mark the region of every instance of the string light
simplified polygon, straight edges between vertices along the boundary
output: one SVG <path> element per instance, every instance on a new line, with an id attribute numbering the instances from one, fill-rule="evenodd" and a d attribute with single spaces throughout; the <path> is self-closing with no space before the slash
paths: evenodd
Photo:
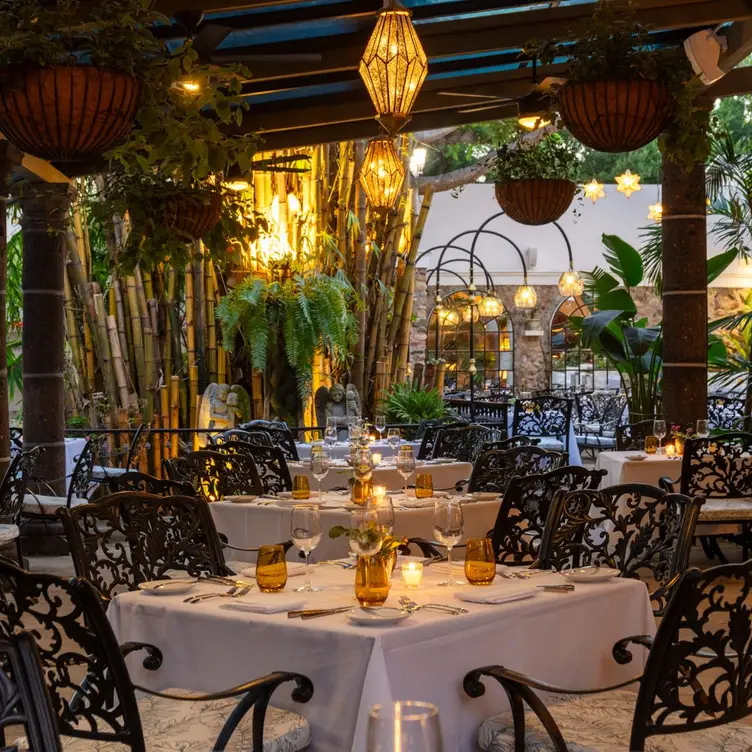
<path id="1" fill-rule="evenodd" d="M 603 184 L 598 182 L 594 177 L 591 181 L 583 185 L 583 190 L 585 198 L 589 198 L 594 203 L 601 199 L 606 197 Z"/>
<path id="2" fill-rule="evenodd" d="M 634 193 L 642 190 L 640 183 L 641 176 L 636 173 L 633 174 L 628 168 L 622 175 L 614 177 L 617 184 L 617 191 L 624 194 L 628 199 Z"/>
<path id="3" fill-rule="evenodd" d="M 421 176 L 424 170 L 427 156 L 427 148 L 420 146 L 418 146 L 413 149 L 409 165 L 411 174 L 415 177 Z"/>
<path id="4" fill-rule="evenodd" d="M 519 126 L 527 130 L 532 131 L 551 125 L 551 121 L 539 114 L 532 115 L 526 115 L 518 117 L 518 122 Z"/>
<path id="5" fill-rule="evenodd" d="M 201 89 L 201 85 L 199 82 L 191 80 L 178 81 L 177 85 L 184 91 L 191 94 L 197 94 Z"/>

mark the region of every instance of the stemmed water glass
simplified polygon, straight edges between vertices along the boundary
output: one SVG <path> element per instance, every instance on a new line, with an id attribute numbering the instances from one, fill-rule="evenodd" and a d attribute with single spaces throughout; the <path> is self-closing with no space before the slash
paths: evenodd
<path id="1" fill-rule="evenodd" d="M 375 509 L 367 508 L 351 512 L 350 528 L 356 532 L 350 535 L 350 548 L 357 556 L 373 556 L 380 551 L 383 538 L 383 533 L 379 526 L 378 514 Z"/>
<path id="2" fill-rule="evenodd" d="M 320 499 L 322 495 L 321 482 L 328 473 L 330 466 L 330 459 L 321 447 L 314 447 L 311 454 L 310 461 L 310 468 L 312 476 L 317 480 L 318 488 L 318 495 Z"/>
<path id="3" fill-rule="evenodd" d="M 373 497 L 367 508 L 376 513 L 379 529 L 386 535 L 392 535 L 394 531 L 395 519 L 394 507 L 391 497 L 384 496 L 379 498 Z"/>
<path id="4" fill-rule="evenodd" d="M 415 470 L 415 458 L 412 452 L 400 452 L 397 457 L 395 462 L 397 470 L 404 479 L 404 493 L 406 499 L 407 497 L 407 480 Z"/>
<path id="5" fill-rule="evenodd" d="M 388 705 L 375 705 L 370 712 L 367 735 L 367 752 L 444 752 L 437 708 L 432 704 L 420 702 L 396 702 Z"/>
<path id="6" fill-rule="evenodd" d="M 389 428 L 387 434 L 387 441 L 392 449 L 394 455 L 396 456 L 401 440 L 400 431 L 396 428 Z"/>
<path id="7" fill-rule="evenodd" d="M 295 505 L 292 510 L 291 529 L 291 539 L 293 543 L 305 556 L 305 583 L 295 591 L 310 592 L 320 591 L 322 589 L 312 586 L 310 579 L 310 567 L 309 563 L 310 553 L 318 546 L 322 537 L 320 519 L 320 511 L 318 506 L 308 505 Z"/>
<path id="8" fill-rule="evenodd" d="M 653 425 L 653 433 L 659 441 L 659 453 L 661 452 L 662 444 L 662 440 L 667 434 L 667 430 L 666 421 L 662 419 L 655 419 Z"/>
<path id="9" fill-rule="evenodd" d="M 379 441 L 383 441 L 383 433 L 386 428 L 386 419 L 384 415 L 376 415 L 374 419 L 374 429 L 378 432 L 379 436 Z"/>
<path id="10" fill-rule="evenodd" d="M 439 585 L 452 587 L 466 584 L 463 580 L 454 580 L 452 565 L 452 548 L 462 541 L 464 529 L 464 523 L 462 506 L 460 502 L 452 499 L 436 501 L 434 508 L 434 533 L 436 540 L 447 547 L 447 555 L 449 570 L 449 580 L 439 583 Z"/>

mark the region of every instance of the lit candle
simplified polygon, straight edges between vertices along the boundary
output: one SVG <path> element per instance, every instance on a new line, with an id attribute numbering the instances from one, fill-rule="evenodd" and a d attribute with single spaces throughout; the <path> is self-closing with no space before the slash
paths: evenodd
<path id="1" fill-rule="evenodd" d="M 676 450 L 674 444 L 667 444 L 665 447 L 665 453 L 667 457 L 674 457 L 675 455 Z"/>
<path id="2" fill-rule="evenodd" d="M 421 585 L 423 573 L 423 562 L 408 562 L 401 565 L 401 571 L 404 584 L 407 588 L 417 588 Z"/>
<path id="3" fill-rule="evenodd" d="M 383 502 L 386 496 L 386 486 L 374 486 L 372 491 L 372 495 L 375 502 Z"/>
<path id="4" fill-rule="evenodd" d="M 381 453 L 375 452 L 373 453 L 372 454 L 372 464 L 375 466 L 379 465 L 382 459 L 382 457 Z"/>

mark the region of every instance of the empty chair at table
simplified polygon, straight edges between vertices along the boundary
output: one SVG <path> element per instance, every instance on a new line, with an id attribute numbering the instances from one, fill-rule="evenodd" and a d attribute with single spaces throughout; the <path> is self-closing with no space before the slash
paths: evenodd
<path id="1" fill-rule="evenodd" d="M 259 430 L 248 431 L 235 428 L 236 429 L 229 429 L 219 434 L 209 437 L 211 444 L 216 445 L 225 444 L 229 442 L 244 442 L 252 445 L 261 446 L 272 446 L 274 445 L 269 433 Z"/>
<path id="2" fill-rule="evenodd" d="M 292 490 L 292 481 L 287 462 L 283 452 L 279 447 L 250 444 L 244 441 L 231 441 L 216 446 L 216 451 L 234 454 L 246 454 L 252 457 L 258 473 L 264 494 L 276 494 Z"/>
<path id="3" fill-rule="evenodd" d="M 134 491 L 161 496 L 174 495 L 195 496 L 195 489 L 189 481 L 177 481 L 159 478 L 146 474 L 134 471 L 130 471 L 108 479 L 106 484 L 111 494 L 121 491 Z"/>
<path id="4" fill-rule="evenodd" d="M 513 566 L 530 565 L 538 559 L 545 525 L 557 491 L 596 488 L 606 472 L 599 470 L 588 470 L 580 466 L 564 466 L 543 474 L 518 476 L 512 478 L 502 499 L 493 530 L 489 533 L 497 562 Z"/>
<path id="5" fill-rule="evenodd" d="M 614 449 L 616 445 L 616 427 L 621 424 L 626 407 L 626 395 L 607 392 L 577 394 L 575 398 L 578 419 L 575 423 L 575 437 L 578 445 L 583 451 L 588 450 L 594 455 L 601 451 Z"/>
<path id="6" fill-rule="evenodd" d="M 681 750 L 685 752 L 716 752 L 752 749 L 752 725 L 736 722 L 752 714 L 752 696 L 747 689 L 752 681 L 752 610 L 752 560 L 741 564 L 718 566 L 702 572 L 693 568 L 682 576 L 654 638 L 641 634 L 618 641 L 613 650 L 614 659 L 623 664 L 631 662 L 630 644 L 642 645 L 650 650 L 643 672 L 639 662 L 629 683 L 639 681 L 639 691 L 614 691 L 626 686 L 626 681 L 614 687 L 591 688 L 557 687 L 522 674 L 512 658 L 506 665 L 487 665 L 467 673 L 462 683 L 469 697 L 481 697 L 485 691 L 482 677 L 494 678 L 506 691 L 502 695 L 514 709 L 485 720 L 479 731 L 478 747 L 489 752 L 515 752 L 519 750 L 591 750 L 595 752 L 644 752 L 652 737 L 675 734 L 671 739 L 659 740 L 648 749 Z M 580 645 L 581 660 L 610 660 L 605 656 L 588 654 L 587 645 Z M 553 693 L 541 698 L 539 692 Z"/>
<path id="7" fill-rule="evenodd" d="M 550 451 L 533 445 L 524 445 L 509 449 L 491 449 L 480 453 L 474 462 L 468 488 L 468 492 L 483 492 L 504 493 L 512 478 L 517 475 L 541 474 L 565 465 L 568 457 L 566 453 Z"/>
<path id="8" fill-rule="evenodd" d="M 466 426 L 467 422 L 460 420 L 455 417 L 444 417 L 442 418 L 421 420 L 416 435 L 416 440 L 422 441 L 417 454 L 417 459 L 430 459 L 433 455 L 433 451 L 439 431 L 443 428 Z"/>
<path id="9" fill-rule="evenodd" d="M 22 429 L 18 427 L 11 427 L 8 429 L 9 433 L 10 451 L 12 456 L 22 451 L 23 451 Z"/>
<path id="10" fill-rule="evenodd" d="M 292 700 L 306 703 L 313 695 L 313 685 L 305 675 L 279 670 L 239 686 L 215 694 L 190 694 L 189 700 L 182 690 L 169 689 L 159 695 L 141 687 L 137 688 L 149 696 L 138 700 L 123 657 L 133 652 L 147 652 L 143 665 L 148 670 L 157 670 L 163 662 L 160 647 L 139 642 L 119 645 L 105 614 L 103 603 L 93 585 L 85 580 L 63 578 L 52 575 L 26 572 L 0 559 L 0 635 L 9 636 L 33 628 L 60 734 L 65 737 L 65 752 L 87 752 L 117 743 L 134 752 L 187 748 L 201 750 L 232 748 L 231 736 L 238 733 L 246 742 L 252 739 L 252 750 L 281 749 L 297 752 L 310 744 L 310 728 L 307 721 L 297 714 L 267 706 L 275 689 L 290 681 L 294 686 Z M 191 655 L 183 658 L 189 665 Z"/>
<path id="11" fill-rule="evenodd" d="M 439 430 L 432 454 L 432 458 L 450 458 L 460 462 L 473 462 L 480 452 L 484 442 L 496 440 L 499 436 L 498 431 L 482 425 L 471 424 L 469 425 L 444 427 Z"/>
<path id="12" fill-rule="evenodd" d="M 150 438 L 151 428 L 150 424 L 145 424 L 141 423 L 137 429 L 129 446 L 124 468 L 95 465 L 93 469 L 92 475 L 95 480 L 104 481 L 108 479 L 122 474 L 130 470 L 138 470 L 141 464 L 142 456 L 148 447 Z"/>
<path id="13" fill-rule="evenodd" d="M 743 429 L 743 425 L 745 406 L 745 395 L 733 394 L 709 394 L 707 398 L 707 416 L 709 430 L 738 431 Z"/>
<path id="14" fill-rule="evenodd" d="M 245 431 L 259 431 L 267 433 L 271 440 L 274 446 L 278 446 L 283 452 L 287 461 L 299 461 L 299 457 L 296 445 L 292 434 L 286 423 L 282 421 L 267 421 L 258 419 L 242 424 L 238 428 Z"/>
<path id="15" fill-rule="evenodd" d="M 40 446 L 26 452 L 19 452 L 12 458 L 0 485 L 0 548 L 15 541 L 18 564 L 23 567 L 21 514 L 28 482 L 40 455 L 43 451 Z"/>
<path id="16" fill-rule="evenodd" d="M 163 461 L 163 466 L 168 477 L 172 480 L 189 482 L 195 490 L 198 497 L 209 502 L 218 501 L 229 495 L 261 495 L 263 490 L 258 471 L 252 457 L 246 453 L 234 455 L 216 451 L 200 450 L 181 457 Z"/>
<path id="17" fill-rule="evenodd" d="M 644 579 L 649 587 L 658 586 L 651 595 L 657 615 L 661 615 L 667 604 L 678 575 L 687 568 L 693 537 L 704 498 L 671 493 L 649 485 L 636 483 L 611 486 L 596 490 L 558 491 L 549 514 L 540 549 L 540 568 L 560 571 L 588 566 L 604 566 L 618 569 L 624 577 Z"/>
<path id="18" fill-rule="evenodd" d="M 643 450 L 646 437 L 653 435 L 653 430 L 654 418 L 636 422 L 636 423 L 620 425 L 616 427 L 616 451 L 622 451 Z"/>
<path id="19" fill-rule="evenodd" d="M 541 438 L 541 447 L 560 451 L 569 451 L 569 441 L 572 413 L 572 399 L 564 397 L 542 394 L 532 398 L 520 398 L 515 401 L 512 435 L 521 435 L 536 436 Z"/>
<path id="20" fill-rule="evenodd" d="M 538 446 L 540 443 L 540 438 L 521 435 L 509 437 L 511 438 L 496 441 L 486 442 L 482 446 L 483 451 L 496 450 L 504 450 L 530 446 Z"/>

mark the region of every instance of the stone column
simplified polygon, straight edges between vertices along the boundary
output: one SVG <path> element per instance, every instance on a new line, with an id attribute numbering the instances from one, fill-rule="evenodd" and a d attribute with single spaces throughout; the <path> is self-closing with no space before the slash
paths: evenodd
<path id="1" fill-rule="evenodd" d="M 7 321 L 6 316 L 7 249 L 7 209 L 8 187 L 13 170 L 21 161 L 23 153 L 6 141 L 1 141 L 0 146 L 0 304 L 0 320 Z M 0 363 L 0 477 L 3 477 L 10 461 L 9 424 L 9 396 L 7 366 L 7 324 L 0 327 L 0 352 L 2 359 Z"/>
<path id="2" fill-rule="evenodd" d="M 22 343 L 23 363 L 23 432 L 25 449 L 40 446 L 45 448 L 34 473 L 37 477 L 48 482 L 57 494 L 64 495 L 66 490 L 65 476 L 64 355 L 65 330 L 64 313 L 65 234 L 72 191 L 70 184 L 34 182 L 23 186 L 19 196 L 21 205 L 24 252 L 23 265 L 23 299 L 24 319 Z"/>
<path id="3" fill-rule="evenodd" d="M 707 243 L 705 173 L 704 165 L 697 165 L 689 173 L 664 157 L 662 186 L 663 324 L 663 411 L 668 422 L 686 427 L 707 416 Z"/>

